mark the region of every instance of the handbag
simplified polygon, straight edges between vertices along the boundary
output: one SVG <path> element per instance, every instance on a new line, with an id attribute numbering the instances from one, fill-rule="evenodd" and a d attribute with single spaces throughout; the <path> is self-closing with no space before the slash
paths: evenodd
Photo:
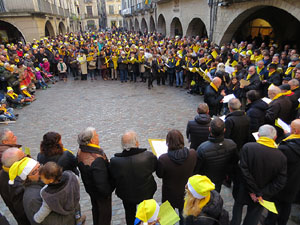
<path id="1" fill-rule="evenodd" d="M 96 61 L 90 61 L 89 64 L 89 66 L 95 67 L 96 65 Z"/>

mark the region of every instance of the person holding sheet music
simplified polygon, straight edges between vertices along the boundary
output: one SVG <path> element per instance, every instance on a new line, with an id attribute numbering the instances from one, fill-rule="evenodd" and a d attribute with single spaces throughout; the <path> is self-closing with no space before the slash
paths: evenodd
<path id="1" fill-rule="evenodd" d="M 169 78 L 169 85 L 172 86 L 173 86 L 175 75 L 175 63 L 176 65 L 175 59 L 172 54 L 171 52 L 168 56 L 168 59 L 165 65 L 166 65 L 167 69 L 167 73 Z"/>

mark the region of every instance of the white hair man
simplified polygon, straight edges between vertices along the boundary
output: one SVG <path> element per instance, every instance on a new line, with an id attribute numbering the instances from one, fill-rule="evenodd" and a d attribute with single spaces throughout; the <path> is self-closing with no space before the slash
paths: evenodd
<path id="1" fill-rule="evenodd" d="M 286 183 L 286 179 L 287 165 L 286 158 L 282 152 L 278 150 L 275 142 L 276 136 L 276 129 L 269 125 L 264 125 L 259 128 L 259 139 L 255 142 L 250 142 L 244 145 L 241 151 L 240 156 L 241 182 L 234 195 L 235 201 L 233 208 L 233 215 L 231 225 L 240 225 L 242 217 L 242 210 L 244 205 L 247 205 L 247 213 L 243 223 L 249 225 L 257 225 L 261 214 L 264 208 L 259 204 L 256 203 L 263 199 L 268 200 L 276 194 L 282 189 L 283 189 Z"/>
<path id="2" fill-rule="evenodd" d="M 137 205 L 144 200 L 148 199 L 152 199 L 157 187 L 156 183 L 154 179 L 153 174 L 156 170 L 157 164 L 157 159 L 152 152 L 146 150 L 148 149 L 139 148 L 139 143 L 137 135 L 134 131 L 128 131 L 122 136 L 121 141 L 122 149 L 122 153 L 118 153 L 111 159 L 110 164 L 110 172 L 114 181 L 116 185 L 116 193 L 118 197 L 122 199 L 125 211 L 127 224 L 134 224 L 136 208 Z"/>
<path id="3" fill-rule="evenodd" d="M 78 139 L 79 149 L 77 157 L 78 159 L 78 167 L 81 173 L 81 177 L 83 181 L 86 191 L 90 196 L 91 201 L 92 205 L 93 223 L 96 224 L 111 225 L 111 213 L 112 207 L 111 196 L 113 188 L 110 182 L 109 171 L 109 162 L 103 150 L 99 145 L 99 136 L 95 128 L 89 127 L 84 130 L 78 135 Z"/>
<path id="4" fill-rule="evenodd" d="M 269 97 L 272 101 L 269 105 L 268 109 L 267 109 L 265 117 L 265 121 L 266 123 L 271 125 L 275 125 L 277 119 L 279 118 L 285 122 L 285 123 L 289 124 L 292 119 L 292 103 L 289 97 L 290 96 L 287 96 L 282 93 L 281 92 L 280 88 L 274 85 L 271 85 L 268 89 L 268 95 Z M 284 137 L 284 133 L 282 129 L 277 126 L 276 125 L 277 134 L 277 138 L 276 142 L 279 143 L 282 139 Z"/>

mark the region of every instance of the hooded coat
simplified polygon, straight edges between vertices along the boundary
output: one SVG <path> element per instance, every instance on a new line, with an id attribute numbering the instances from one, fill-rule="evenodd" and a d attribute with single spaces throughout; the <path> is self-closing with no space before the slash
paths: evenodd
<path id="1" fill-rule="evenodd" d="M 187 125 L 186 132 L 187 137 L 191 143 L 190 148 L 195 150 L 197 149 L 199 145 L 208 140 L 209 132 L 209 128 L 211 120 L 211 117 L 207 114 L 199 114 L 195 116 L 194 120 L 189 121 Z"/>
<path id="2" fill-rule="evenodd" d="M 260 99 L 251 103 L 246 106 L 246 111 L 247 115 L 250 119 L 250 127 L 249 125 L 250 131 L 250 136 L 253 132 L 257 132 L 259 128 L 259 127 L 263 125 L 265 121 L 265 114 L 268 107 L 268 104 L 262 100 Z"/>
<path id="3" fill-rule="evenodd" d="M 159 178 L 162 178 L 162 202 L 169 201 L 173 208 L 177 208 L 181 210 L 183 209 L 184 200 L 185 186 L 187 184 L 188 178 L 192 176 L 195 167 L 197 162 L 197 155 L 194 149 L 189 150 L 186 148 L 182 149 L 171 151 L 160 156 L 158 160 L 158 164 L 156 173 Z"/>

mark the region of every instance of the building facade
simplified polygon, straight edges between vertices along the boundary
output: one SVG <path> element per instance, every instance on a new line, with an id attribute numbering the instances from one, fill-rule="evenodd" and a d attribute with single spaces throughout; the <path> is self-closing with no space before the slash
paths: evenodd
<path id="1" fill-rule="evenodd" d="M 173 36 L 177 35 L 184 36 L 207 36 L 217 44 L 223 44 L 228 42 L 234 38 L 238 40 L 244 40 L 248 37 L 271 38 L 280 43 L 284 43 L 297 44 L 300 48 L 300 39 L 298 38 L 300 34 L 300 1 L 296 0 L 151 0 L 147 7 L 145 1 L 131 0 L 123 0 L 123 5 L 122 14 L 128 29 L 137 31 L 146 29 L 149 31 L 156 31 L 167 36 Z M 141 8 L 137 5 L 141 5 Z"/>
<path id="2" fill-rule="evenodd" d="M 39 39 L 46 36 L 54 36 L 58 34 L 63 34 L 67 32 L 71 32 L 77 31 L 79 27 L 78 12 L 78 7 L 79 3 L 78 0 L 0 0 L 0 42 L 17 41 L 32 41 L 34 38 Z"/>
<path id="3" fill-rule="evenodd" d="M 108 28 L 119 27 L 123 27 L 123 19 L 120 13 L 121 7 L 121 0 L 106 0 L 106 8 L 107 22 L 107 26 Z"/>
<path id="4" fill-rule="evenodd" d="M 98 10 L 99 5 L 99 1 L 97 0 L 79 0 L 80 13 L 81 31 L 92 30 L 97 30 L 99 27 L 99 8 Z"/>

